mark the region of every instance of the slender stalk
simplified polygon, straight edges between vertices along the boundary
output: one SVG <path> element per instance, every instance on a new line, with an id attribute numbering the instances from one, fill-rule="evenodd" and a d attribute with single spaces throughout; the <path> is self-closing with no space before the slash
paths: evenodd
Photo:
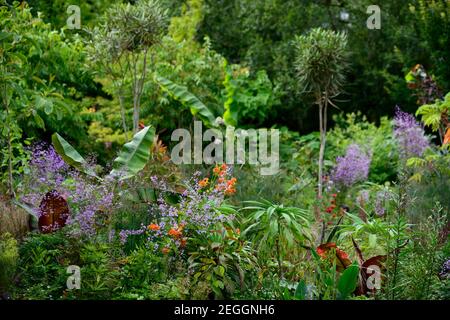
<path id="1" fill-rule="evenodd" d="M 124 100 L 123 91 L 121 87 L 118 92 L 120 108 L 121 112 L 122 124 L 126 141 L 129 141 L 128 136 L 128 131 L 126 123 L 125 113 Z"/>
<path id="2" fill-rule="evenodd" d="M 136 111 L 136 118 L 137 126 L 139 125 L 140 113 L 140 106 L 141 98 L 143 91 L 144 84 L 146 75 L 147 61 L 148 52 L 148 48 L 145 48 L 143 54 L 144 56 L 142 69 L 142 73 L 140 78 L 137 78 L 136 89 L 136 105 L 135 103 Z"/>
<path id="3" fill-rule="evenodd" d="M 328 98 L 326 94 L 324 96 L 320 96 L 319 101 L 319 114 L 320 136 L 320 143 L 319 162 L 318 185 L 318 197 L 321 198 L 323 194 L 323 173 L 324 155 L 326 142 L 327 124 L 327 116 Z"/>
<path id="4" fill-rule="evenodd" d="M 137 102 L 137 88 L 138 84 L 137 73 L 137 67 L 138 55 L 134 57 L 133 58 L 133 80 L 132 84 L 133 96 L 133 131 L 134 135 L 137 132 L 139 123 L 139 118 Z"/>
<path id="5" fill-rule="evenodd" d="M 279 239 L 277 239 L 276 242 L 277 260 L 279 272 L 279 278 L 281 281 L 283 276 L 282 269 L 281 252 L 280 248 Z"/>
<path id="6" fill-rule="evenodd" d="M 8 161 L 8 171 L 9 189 L 10 195 L 11 197 L 15 197 L 15 194 L 13 180 L 13 171 L 12 158 L 13 156 L 12 149 L 11 130 L 9 124 L 8 127 L 8 154 L 9 152 Z"/>
<path id="7" fill-rule="evenodd" d="M 322 192 L 323 184 L 322 186 L 323 178 L 323 163 L 324 151 L 325 147 L 324 143 L 323 120 L 324 122 L 323 115 L 323 105 L 321 100 L 319 103 L 319 114 L 320 136 L 320 148 L 319 155 L 318 182 L 318 199 L 322 198 Z"/>
<path id="8" fill-rule="evenodd" d="M 117 93 L 119 97 L 119 101 L 121 112 L 122 124 L 126 141 L 129 141 L 128 136 L 128 129 L 126 123 L 125 107 L 124 96 L 124 80 L 123 78 L 120 80 L 116 79 L 114 82 L 116 83 Z M 126 60 L 126 63 L 124 67 L 121 61 L 121 59 L 119 56 L 118 63 L 121 75 L 125 75 L 127 73 L 129 66 L 128 60 Z M 110 75 L 111 74 L 114 79 L 114 74 L 111 69 Z"/>
<path id="9" fill-rule="evenodd" d="M 6 112 L 7 139 L 8 149 L 8 185 L 9 193 L 11 197 L 15 197 L 15 194 L 13 178 L 13 162 L 12 164 L 13 156 L 12 147 L 11 126 L 10 119 L 9 114 L 10 116 L 9 104 L 7 94 L 7 90 L 6 83 L 3 83 L 2 90 L 2 96 L 3 104 L 5 108 Z"/>

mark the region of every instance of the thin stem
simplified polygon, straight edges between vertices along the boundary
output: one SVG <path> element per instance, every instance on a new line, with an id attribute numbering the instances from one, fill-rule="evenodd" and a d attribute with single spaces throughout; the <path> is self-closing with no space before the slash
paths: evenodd
<path id="1" fill-rule="evenodd" d="M 11 126 L 10 119 L 9 114 L 10 116 L 9 104 L 7 94 L 7 88 L 6 83 L 3 83 L 2 90 L 2 98 L 3 102 L 6 112 L 7 137 L 8 151 L 8 186 L 9 192 L 11 197 L 15 197 L 15 193 L 13 179 L 13 162 L 12 164 L 13 156 L 12 147 Z"/>

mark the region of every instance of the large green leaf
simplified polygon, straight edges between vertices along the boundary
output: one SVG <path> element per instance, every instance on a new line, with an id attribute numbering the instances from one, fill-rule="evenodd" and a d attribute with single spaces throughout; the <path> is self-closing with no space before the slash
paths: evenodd
<path id="1" fill-rule="evenodd" d="M 152 145 L 155 133 L 155 129 L 149 126 L 148 126 L 143 129 L 134 135 L 132 140 L 124 145 L 118 157 L 114 161 L 114 168 L 111 172 L 112 175 L 119 175 L 121 180 L 132 177 L 145 167 L 150 157 L 150 149 Z"/>
<path id="2" fill-rule="evenodd" d="M 212 112 L 193 94 L 189 92 L 185 86 L 178 85 L 167 79 L 157 75 L 155 78 L 160 87 L 171 95 L 175 99 L 180 102 L 186 107 L 190 108 L 192 115 L 197 116 L 208 126 L 211 127 L 217 126 L 215 124 L 215 118 Z"/>
<path id="3" fill-rule="evenodd" d="M 359 267 L 356 265 L 351 265 L 343 272 L 339 280 L 338 285 L 338 289 L 341 296 L 339 297 L 342 299 L 346 299 L 351 293 L 355 291 L 357 284 L 359 272 Z"/>
<path id="4" fill-rule="evenodd" d="M 66 163 L 74 167 L 80 171 L 85 173 L 91 176 L 98 178 L 98 177 L 92 169 L 88 168 L 86 160 L 62 137 L 57 133 L 52 134 L 52 142 L 54 147 L 56 151 L 62 158 Z"/>

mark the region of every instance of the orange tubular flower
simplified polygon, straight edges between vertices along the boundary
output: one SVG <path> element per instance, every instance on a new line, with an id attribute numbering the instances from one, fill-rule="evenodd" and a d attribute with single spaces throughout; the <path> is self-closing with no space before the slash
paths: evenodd
<path id="1" fill-rule="evenodd" d="M 163 248 L 162 249 L 162 253 L 164 254 L 168 254 L 170 252 L 170 248 L 165 247 Z"/>
<path id="2" fill-rule="evenodd" d="M 213 173 L 217 175 L 219 175 L 221 171 L 221 169 L 217 164 L 213 170 Z"/>
<path id="3" fill-rule="evenodd" d="M 180 230 L 173 228 L 171 228 L 168 233 L 169 236 L 176 238 L 178 238 L 182 236 L 182 232 Z"/>
<path id="4" fill-rule="evenodd" d="M 226 164 L 222 164 L 221 167 L 221 173 L 220 171 L 219 175 L 222 176 L 226 175 L 227 166 Z"/>
<path id="5" fill-rule="evenodd" d="M 234 186 L 237 181 L 238 180 L 234 177 L 232 178 L 231 179 L 227 181 L 227 185 L 230 186 Z"/>
<path id="6" fill-rule="evenodd" d="M 147 227 L 149 230 L 155 231 L 160 230 L 160 226 L 156 224 L 153 223 L 151 224 Z"/>
<path id="7" fill-rule="evenodd" d="M 186 238 L 182 238 L 184 239 L 181 239 L 180 243 L 180 247 L 184 248 L 185 247 L 187 243 L 187 239 Z"/>
<path id="8" fill-rule="evenodd" d="M 225 195 L 231 195 L 235 193 L 236 193 L 235 185 L 237 181 L 238 180 L 234 177 L 232 178 L 226 182 L 227 185 L 225 189 Z"/>
<path id="9" fill-rule="evenodd" d="M 199 180 L 199 185 L 201 188 L 205 188 L 209 183 L 209 179 L 207 178 L 202 179 L 200 182 Z"/>
<path id="10" fill-rule="evenodd" d="M 234 188 L 227 188 L 225 191 L 225 195 L 231 195 L 235 193 L 236 193 L 236 189 Z"/>

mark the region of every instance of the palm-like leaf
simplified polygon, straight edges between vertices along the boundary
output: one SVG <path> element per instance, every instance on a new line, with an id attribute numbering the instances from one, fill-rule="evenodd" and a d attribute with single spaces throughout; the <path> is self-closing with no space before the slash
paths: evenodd
<path id="1" fill-rule="evenodd" d="M 288 245 L 292 245 L 297 241 L 302 241 L 310 238 L 308 228 L 308 212 L 299 208 L 293 207 L 286 207 L 274 204 L 266 200 L 259 201 L 246 201 L 247 206 L 241 210 L 251 212 L 247 217 L 245 223 L 247 226 L 242 234 L 259 242 L 259 246 L 266 245 L 271 246 L 277 240 L 285 240 Z"/>

